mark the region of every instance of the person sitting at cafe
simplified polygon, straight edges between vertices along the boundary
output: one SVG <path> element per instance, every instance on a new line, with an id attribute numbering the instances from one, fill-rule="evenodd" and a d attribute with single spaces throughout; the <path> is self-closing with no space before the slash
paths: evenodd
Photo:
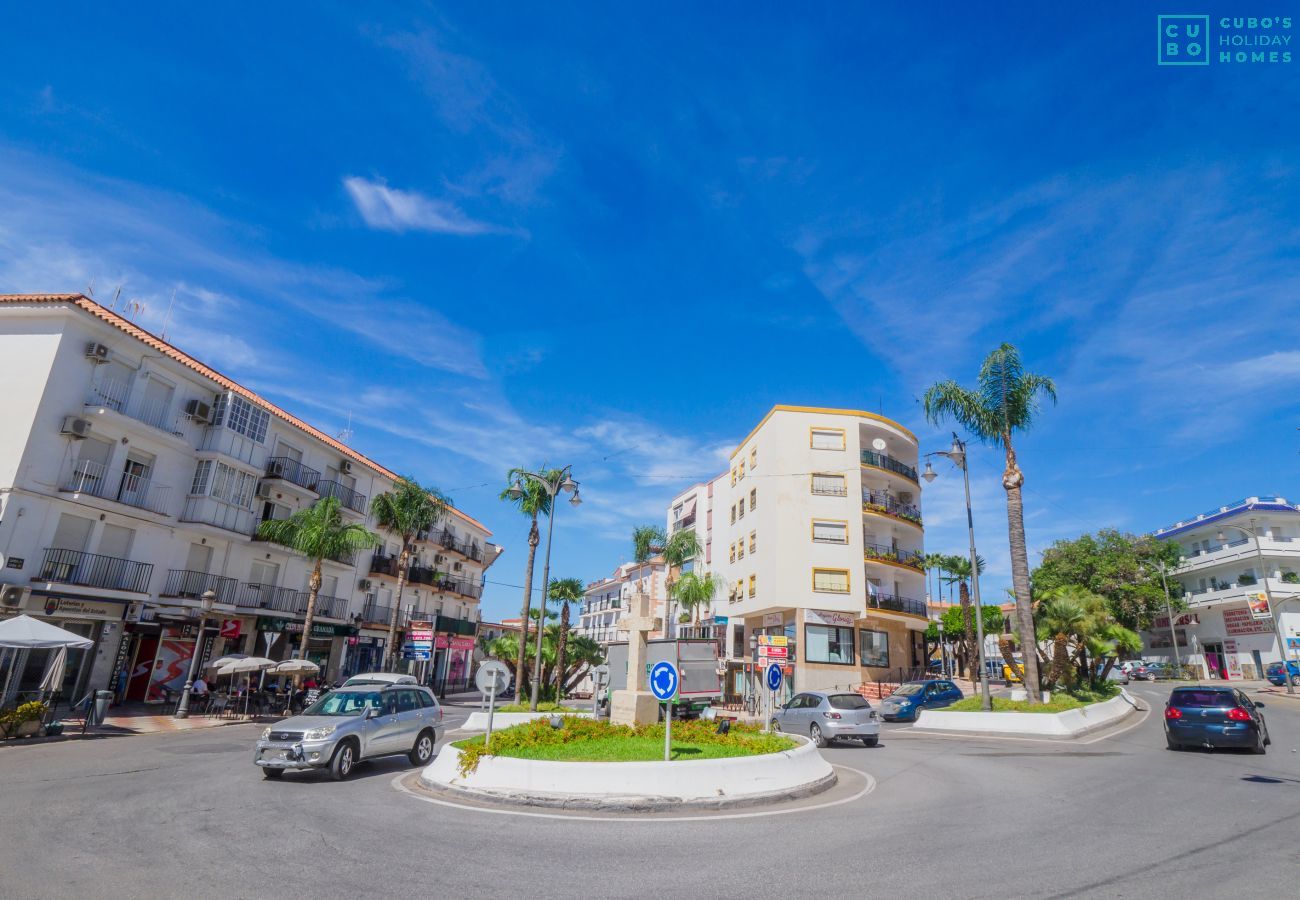
<path id="1" fill-rule="evenodd" d="M 205 680 L 201 676 L 192 683 L 191 694 L 198 696 L 207 696 L 209 692 L 208 686 Z"/>

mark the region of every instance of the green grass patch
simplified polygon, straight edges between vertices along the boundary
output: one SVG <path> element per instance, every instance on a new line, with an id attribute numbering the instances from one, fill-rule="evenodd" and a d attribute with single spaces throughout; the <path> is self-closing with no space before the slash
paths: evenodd
<path id="1" fill-rule="evenodd" d="M 569 718 L 560 729 L 551 728 L 548 720 L 539 720 L 493 733 L 491 753 L 486 752 L 483 735 L 454 743 L 461 752 L 460 769 L 462 777 L 472 773 L 484 755 L 497 755 L 534 760 L 604 762 L 639 761 L 662 761 L 664 745 L 664 724 L 624 726 L 596 720 Z M 715 723 L 699 720 L 673 722 L 671 760 L 731 758 L 779 752 L 796 747 L 796 741 L 778 734 L 764 734 L 757 725 L 733 724 L 729 734 L 717 734 Z"/>
<path id="2" fill-rule="evenodd" d="M 579 713 L 585 711 L 579 708 L 565 706 L 552 702 L 539 702 L 537 712 Z M 524 713 L 533 711 L 528 703 L 512 703 L 507 705 L 496 707 L 496 711 L 507 713 Z"/>
<path id="3" fill-rule="evenodd" d="M 1053 694 L 1050 702 L 1046 703 L 1032 704 L 1024 700 L 1011 700 L 1007 698 L 996 697 L 992 698 L 992 707 L 995 712 L 1059 713 L 1067 710 L 1080 708 L 1086 704 L 1066 694 Z M 970 697 L 952 704 L 938 711 L 982 712 L 981 697 Z"/>

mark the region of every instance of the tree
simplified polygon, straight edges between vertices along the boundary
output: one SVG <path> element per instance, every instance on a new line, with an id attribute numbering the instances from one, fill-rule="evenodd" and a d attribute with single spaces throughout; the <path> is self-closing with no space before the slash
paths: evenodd
<path id="1" fill-rule="evenodd" d="M 526 669 L 526 661 L 535 559 L 540 539 L 538 518 L 550 514 L 552 499 L 541 481 L 531 476 L 523 468 L 512 468 L 507 474 L 507 487 L 500 493 L 499 498 L 514 505 L 519 512 L 530 519 L 524 590 L 521 608 L 521 632 L 517 641 L 516 682 L 517 696 L 522 696 L 526 686 L 523 680 Z M 543 468 L 539 474 L 546 478 L 558 477 L 558 470 Z M 517 498 L 512 495 L 511 489 L 517 482 L 523 493 Z"/>
<path id="2" fill-rule="evenodd" d="M 1066 585 L 1043 592 L 1036 614 L 1040 639 L 1051 642 L 1051 662 L 1048 674 L 1048 683 L 1068 687 L 1086 683 L 1093 686 L 1105 679 L 1119 654 L 1140 651 L 1141 639 L 1136 633 L 1115 622 L 1105 598 L 1080 585 Z M 1103 660 L 1105 666 L 1099 670 L 1098 662 Z"/>
<path id="3" fill-rule="evenodd" d="M 1131 630 L 1148 629 L 1154 616 L 1165 614 L 1165 595 L 1160 572 L 1161 564 L 1169 571 L 1177 566 L 1181 551 L 1177 542 L 1160 540 L 1107 528 L 1072 540 L 1059 540 L 1043 552 L 1041 562 L 1032 575 L 1034 590 L 1040 593 L 1072 585 L 1081 586 L 1105 598 L 1111 615 L 1117 624 Z M 1170 582 L 1171 591 L 1178 587 L 1176 582 Z"/>
<path id="4" fill-rule="evenodd" d="M 943 557 L 944 583 L 958 585 L 959 598 L 964 637 L 961 658 L 965 669 L 972 673 L 978 664 L 978 632 L 975 627 L 974 616 L 971 604 L 970 583 L 972 576 L 972 567 L 968 557 L 953 555 Z M 977 556 L 978 573 L 982 573 L 984 562 L 983 558 Z"/>
<path id="5" fill-rule="evenodd" d="M 556 659 L 556 702 L 562 701 L 564 689 L 561 676 L 565 669 L 565 655 L 570 626 L 570 604 L 581 602 L 585 592 L 585 585 L 580 578 L 551 579 L 548 598 L 559 603 L 561 607 L 560 623 L 557 642 Z"/>
<path id="6" fill-rule="evenodd" d="M 1050 378 L 1025 371 L 1017 349 L 1009 343 L 1004 343 L 986 357 L 979 371 L 975 389 L 966 389 L 951 380 L 935 383 L 925 393 L 923 403 L 927 419 L 936 425 L 949 415 L 980 441 L 1003 449 L 1005 460 L 1002 482 L 1007 496 L 1008 533 L 1017 624 L 1022 646 L 1034 646 L 1036 632 L 1034 624 L 1030 577 L 1024 526 L 1022 490 L 1024 475 L 1019 466 L 1012 439 L 1015 432 L 1028 430 L 1037 414 L 1040 394 L 1056 402 L 1055 384 Z M 1031 704 L 1041 701 L 1038 662 L 1035 654 L 1025 652 L 1025 685 Z"/>
<path id="7" fill-rule="evenodd" d="M 977 639 L 974 624 L 973 611 L 969 614 L 959 606 L 951 606 L 944 609 L 940 620 L 943 625 L 943 638 L 948 642 L 963 647 L 959 661 L 962 666 L 970 665 L 973 679 L 978 679 L 978 672 L 973 670 L 978 664 L 978 655 L 970 656 L 971 650 L 966 650 L 963 645 L 968 645 L 973 648 Z M 999 633 L 1004 626 L 1004 618 L 1000 607 L 993 605 L 981 605 L 983 627 L 986 635 Z M 928 625 L 925 635 L 927 641 L 937 645 L 939 641 L 939 632 L 935 621 Z"/>
<path id="8" fill-rule="evenodd" d="M 340 558 L 361 550 L 379 546 L 380 538 L 360 524 L 344 522 L 339 500 L 332 496 L 319 498 L 311 507 L 299 510 L 286 519 L 266 519 L 258 526 L 258 537 L 299 552 L 312 561 L 313 568 L 308 584 L 309 594 L 299 655 L 305 659 L 313 623 L 316 604 L 322 582 L 322 560 L 326 558 Z"/>
<path id="9" fill-rule="evenodd" d="M 720 582 L 714 574 L 708 572 L 702 576 L 694 572 L 689 572 L 682 575 L 672 588 L 673 595 L 682 609 L 690 615 L 689 621 L 699 624 L 699 610 L 702 606 L 707 609 L 716 594 Z"/>
<path id="10" fill-rule="evenodd" d="M 939 553 L 926 553 L 923 559 L 923 566 L 927 573 L 934 573 L 936 590 L 932 595 L 932 602 L 938 603 L 942 602 L 942 592 L 939 586 L 941 577 L 945 571 L 944 565 L 949 557 Z"/>
<path id="11" fill-rule="evenodd" d="M 415 543 L 422 532 L 428 532 L 446 513 L 452 502 L 437 489 L 423 487 L 410 477 L 401 477 L 392 490 L 381 493 L 372 499 L 371 513 L 379 527 L 398 536 L 402 542 L 398 558 L 397 585 L 394 604 L 391 614 L 383 664 L 383 668 L 386 672 L 394 665 L 396 656 L 396 634 L 403 593 L 407 582 L 410 562 L 415 550 Z"/>
<path id="12" fill-rule="evenodd" d="M 664 620 L 664 637 L 671 637 L 669 624 L 672 620 L 672 603 L 674 582 L 683 565 L 701 554 L 703 549 L 694 528 L 680 529 L 668 537 L 661 528 L 652 524 L 634 527 L 632 536 L 635 562 L 644 564 L 656 556 L 662 556 L 665 564 L 665 592 L 667 596 Z"/>

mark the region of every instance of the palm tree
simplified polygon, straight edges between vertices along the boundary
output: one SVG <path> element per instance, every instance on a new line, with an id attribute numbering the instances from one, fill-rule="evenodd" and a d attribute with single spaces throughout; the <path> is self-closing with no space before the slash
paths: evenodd
<path id="1" fill-rule="evenodd" d="M 585 586 L 581 578 L 551 579 L 549 594 L 550 599 L 560 603 L 561 612 L 556 653 L 556 702 L 562 702 L 564 685 L 562 676 L 564 671 L 566 647 L 570 626 L 570 604 L 581 602 L 585 592 Z"/>
<path id="2" fill-rule="evenodd" d="M 666 536 L 662 528 L 652 525 L 636 526 L 633 531 L 634 561 L 643 565 L 655 556 L 662 556 L 665 564 L 665 591 L 667 597 L 664 620 L 664 637 L 672 637 L 669 629 L 672 618 L 673 585 L 682 566 L 702 553 L 703 548 L 694 529 L 688 528 L 678 530 L 670 536 Z"/>
<path id="3" fill-rule="evenodd" d="M 1037 656 L 1027 651 L 1034 646 L 1036 637 L 1024 525 L 1022 491 L 1024 476 L 1018 464 L 1012 441 L 1014 432 L 1028 430 L 1037 414 L 1040 394 L 1056 402 L 1055 384 L 1050 378 L 1025 371 L 1017 350 L 1012 344 L 1004 343 L 985 358 L 977 377 L 977 387 L 971 391 L 950 380 L 934 384 L 924 393 L 923 404 L 927 418 L 937 426 L 945 416 L 950 416 L 981 441 L 1003 448 L 1005 456 L 1003 485 L 1007 495 L 1008 531 L 1018 631 L 1025 654 L 1025 686 L 1031 702 L 1040 702 L 1040 682 Z"/>
<path id="4" fill-rule="evenodd" d="M 962 654 L 967 671 L 975 681 L 980 676 L 975 668 L 978 664 L 977 631 L 975 625 L 970 590 L 970 582 L 972 575 L 971 563 L 968 557 L 954 555 L 943 557 L 944 583 L 958 586 L 960 604 L 965 635 L 962 644 Z M 982 574 L 984 563 L 983 557 L 976 556 L 977 572 Z"/>
<path id="5" fill-rule="evenodd" d="M 682 609 L 691 615 L 691 621 L 698 625 L 699 617 L 699 609 L 703 607 L 707 608 L 712 601 L 720 585 L 720 578 L 711 573 L 707 573 L 701 576 L 694 572 L 689 572 L 682 575 L 672 588 L 673 595 Z"/>
<path id="6" fill-rule="evenodd" d="M 322 559 L 346 557 L 357 551 L 378 546 L 381 539 L 361 524 L 344 522 L 340 502 L 335 496 L 319 498 L 311 507 L 299 510 L 286 519 L 266 519 L 258 526 L 258 536 L 265 540 L 297 551 L 312 561 L 313 566 L 308 585 L 309 593 L 299 655 L 305 659 L 313 623 L 317 599 L 322 582 Z"/>
<path id="7" fill-rule="evenodd" d="M 1072 642 L 1077 646 L 1085 643 L 1091 630 L 1092 618 L 1082 594 L 1089 593 L 1084 589 L 1071 587 L 1053 590 L 1038 605 L 1036 620 L 1038 640 L 1051 642 L 1050 667 L 1045 680 L 1047 684 L 1069 686 L 1073 680 L 1070 646 Z M 1026 653 L 1026 664 L 1030 655 Z"/>
<path id="8" fill-rule="evenodd" d="M 564 689 L 562 695 L 578 681 L 587 670 L 604 662 L 605 658 L 601 645 L 588 636 L 575 634 L 570 636 L 566 652 L 565 671 L 560 672 L 564 682 Z"/>
<path id="9" fill-rule="evenodd" d="M 935 579 L 935 591 L 931 598 L 937 603 L 942 603 L 941 589 L 939 587 L 940 577 L 944 571 L 945 573 L 944 564 L 948 558 L 946 555 L 937 553 L 926 553 L 923 559 L 923 566 L 927 573 L 934 573 Z"/>
<path id="10" fill-rule="evenodd" d="M 398 536 L 402 542 L 398 559 L 397 586 L 394 604 L 391 613 L 383 666 L 385 672 L 394 664 L 396 652 L 396 635 L 402 597 L 407 581 L 410 562 L 415 550 L 415 544 L 421 533 L 429 531 L 445 514 L 452 501 L 437 489 L 422 487 L 411 477 L 402 477 L 395 484 L 393 490 L 384 492 L 374 497 L 371 506 L 371 513 L 379 527 Z"/>
<path id="11" fill-rule="evenodd" d="M 500 499 L 514 505 L 518 511 L 530 519 L 524 593 L 521 608 L 521 631 L 517 646 L 516 673 L 516 686 L 517 696 L 522 696 L 525 686 L 523 679 L 525 674 L 535 558 L 540 539 L 538 518 L 549 514 L 552 500 L 544 485 L 521 468 L 512 468 L 507 474 L 507 486 L 499 495 Z M 543 467 L 540 476 L 552 478 L 558 475 L 558 471 Z M 516 497 L 512 488 L 517 485 L 523 491 Z"/>

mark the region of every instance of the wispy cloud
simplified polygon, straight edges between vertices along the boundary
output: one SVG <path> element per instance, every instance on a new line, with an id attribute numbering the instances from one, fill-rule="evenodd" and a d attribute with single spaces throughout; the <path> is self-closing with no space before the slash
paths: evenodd
<path id="1" fill-rule="evenodd" d="M 492 225 L 473 219 L 451 203 L 426 196 L 417 192 L 392 188 L 382 181 L 350 176 L 343 179 L 344 186 L 365 223 L 372 228 L 400 233 L 410 231 L 420 231 L 459 235 L 476 235 L 492 233 L 501 230 Z"/>

